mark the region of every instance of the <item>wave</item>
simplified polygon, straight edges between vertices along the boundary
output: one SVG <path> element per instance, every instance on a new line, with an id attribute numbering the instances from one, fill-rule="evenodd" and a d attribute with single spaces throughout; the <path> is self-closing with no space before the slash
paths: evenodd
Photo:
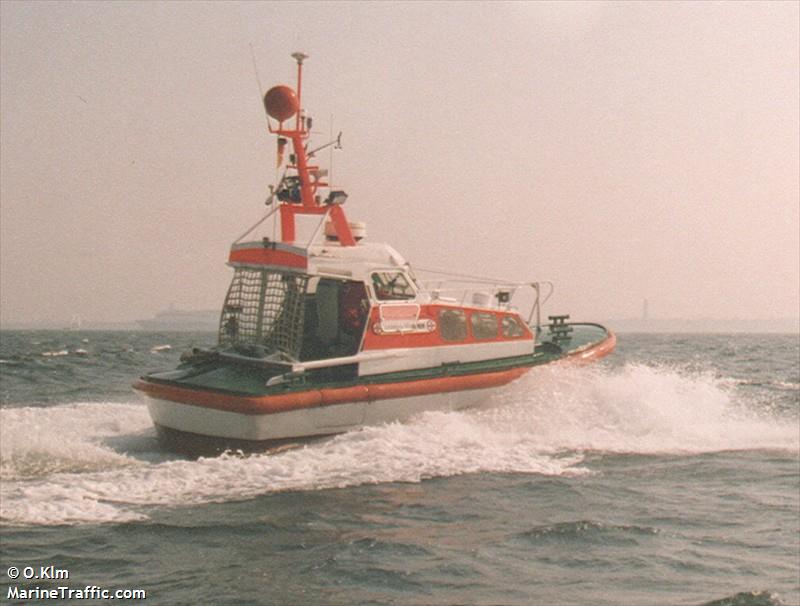
<path id="1" fill-rule="evenodd" d="M 768 381 L 748 379 L 741 379 L 727 378 L 721 380 L 721 385 L 763 387 L 777 390 L 790 391 L 800 391 L 800 383 L 791 381 L 782 381 L 778 380 Z"/>
<path id="2" fill-rule="evenodd" d="M 630 364 L 614 371 L 599 367 L 575 369 L 543 368 L 518 384 L 523 391 L 512 390 L 502 395 L 505 404 L 484 413 L 535 428 L 540 447 L 585 451 L 649 454 L 694 454 L 732 450 L 778 449 L 800 451 L 800 436 L 797 431 L 798 413 L 796 404 L 793 410 L 779 414 L 772 402 L 739 395 L 726 379 L 717 377 L 712 372 L 697 372 L 636 364 Z"/>
<path id="3" fill-rule="evenodd" d="M 701 606 L 785 606 L 785 603 L 781 600 L 779 596 L 768 591 L 753 591 L 749 592 L 741 592 L 727 597 L 702 604 Z"/>
<path id="4" fill-rule="evenodd" d="M 121 467 L 132 463 L 129 457 L 111 448 L 102 440 L 149 429 L 151 425 L 145 408 L 139 405 L 107 403 L 79 403 L 47 407 L 3 408 L 0 412 L 0 476 L 4 481 L 35 478 L 57 473 L 75 473 Z"/>
<path id="5" fill-rule="evenodd" d="M 459 413 L 430 413 L 421 415 L 407 424 L 395 423 L 341 435 L 332 439 L 277 454 L 243 456 L 232 454 L 194 460 L 167 458 L 157 461 L 117 453 L 101 441 L 88 439 L 91 428 L 66 452 L 55 446 L 51 452 L 57 456 L 65 456 L 77 469 L 57 471 L 37 478 L 21 476 L 18 464 L 26 471 L 32 470 L 24 449 L 19 449 L 4 466 L 13 480 L 0 483 L 0 519 L 10 524 L 67 524 L 135 521 L 147 519 L 147 509 L 154 506 L 178 506 L 242 500 L 271 492 L 336 488 L 381 482 L 419 482 L 427 478 L 483 471 L 536 473 L 550 475 L 587 473 L 576 466 L 583 460 L 581 455 L 550 455 L 537 453 L 532 443 L 516 440 L 508 444 L 473 417 Z M 138 422 L 148 414 L 141 405 L 115 406 L 127 410 L 127 419 Z M 91 469 L 91 465 L 107 467 L 103 470 Z M 46 454 L 35 448 L 38 457 Z"/>
<path id="6" fill-rule="evenodd" d="M 589 520 L 580 520 L 537 526 L 531 529 L 517 534 L 516 538 L 538 543 L 550 541 L 564 543 L 578 539 L 585 543 L 592 542 L 607 546 L 614 543 L 626 542 L 631 543 L 635 542 L 635 538 L 642 536 L 647 537 L 657 535 L 659 530 L 651 526 L 619 525 L 610 524 Z"/>
<path id="7" fill-rule="evenodd" d="M 3 408 L 0 413 L 0 518 L 4 523 L 24 525 L 100 523 L 147 520 L 153 508 L 243 500 L 278 491 L 316 490 L 388 482 L 419 482 L 429 478 L 481 472 L 574 476 L 591 473 L 586 452 L 654 454 L 669 453 L 689 454 L 729 450 L 782 449 L 797 452 L 800 447 L 795 418 L 775 416 L 736 398 L 736 392 L 709 375 L 636 365 L 619 368 L 540 368 L 488 400 L 483 408 L 465 411 L 424 413 L 406 422 L 367 428 L 276 454 L 242 456 L 234 454 L 188 461 L 159 451 L 145 406 L 133 403 L 84 403 L 45 407 Z"/>

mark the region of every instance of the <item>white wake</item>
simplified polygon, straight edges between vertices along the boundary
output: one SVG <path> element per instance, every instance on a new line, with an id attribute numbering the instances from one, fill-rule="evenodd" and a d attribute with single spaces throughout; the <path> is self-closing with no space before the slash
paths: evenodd
<path id="1" fill-rule="evenodd" d="M 585 451 L 646 454 L 711 452 L 725 450 L 779 449 L 797 452 L 800 448 L 797 421 L 763 413 L 734 398 L 734 388 L 711 376 L 636 365 L 614 370 L 602 368 L 538 368 L 521 380 L 499 392 L 480 409 L 422 414 L 406 422 L 368 428 L 277 454 L 207 458 L 187 461 L 158 451 L 145 406 L 132 403 L 85 403 L 48 407 L 5 408 L 0 413 L 0 518 L 6 524 L 78 524 L 144 520 L 153 507 L 236 501 L 278 491 L 312 490 L 388 482 L 419 482 L 428 478 L 478 472 L 509 472 L 560 476 L 592 473 L 585 463 Z"/>

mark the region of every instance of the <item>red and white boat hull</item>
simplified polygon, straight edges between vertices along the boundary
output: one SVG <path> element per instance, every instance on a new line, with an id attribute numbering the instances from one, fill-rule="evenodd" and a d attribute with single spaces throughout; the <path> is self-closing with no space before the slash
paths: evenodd
<path id="1" fill-rule="evenodd" d="M 405 420 L 423 411 L 451 411 L 480 405 L 501 387 L 512 382 L 527 372 L 533 366 L 521 366 L 497 371 L 424 379 L 413 381 L 364 383 L 350 386 L 308 390 L 277 395 L 244 396 L 208 391 L 200 391 L 142 380 L 135 386 L 147 402 L 149 413 L 163 437 L 187 436 L 217 440 L 245 448 L 275 442 L 304 439 L 341 433 L 362 427 Z M 603 357 L 614 349 L 616 337 L 610 333 L 607 338 L 589 347 L 577 349 L 568 356 L 558 359 L 560 363 L 586 363 Z"/>
<path id="2" fill-rule="evenodd" d="M 448 411 L 475 406 L 486 400 L 496 389 L 486 388 L 459 392 L 438 393 L 374 401 L 353 402 L 271 413 L 253 414 L 204 407 L 146 396 L 148 409 L 154 423 L 160 427 L 198 435 L 254 442 L 267 442 L 291 439 L 300 439 L 346 432 L 361 427 L 405 420 L 420 412 L 437 410 Z"/>

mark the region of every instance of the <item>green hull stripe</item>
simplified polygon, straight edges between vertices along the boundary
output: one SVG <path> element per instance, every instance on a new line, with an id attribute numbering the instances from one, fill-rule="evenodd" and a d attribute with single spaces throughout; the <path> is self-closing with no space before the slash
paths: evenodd
<path id="1" fill-rule="evenodd" d="M 267 387 L 266 382 L 273 374 L 254 371 L 253 367 L 223 362 L 218 359 L 210 360 L 206 363 L 170 372 L 156 373 L 142 377 L 146 381 L 177 386 L 183 388 L 206 391 L 211 391 L 234 396 L 257 397 L 301 392 L 311 389 L 332 389 L 362 385 L 405 382 L 490 373 L 522 367 L 532 367 L 547 364 L 567 357 L 580 349 L 599 344 L 610 335 L 602 326 L 582 325 L 586 330 L 583 337 L 572 341 L 569 349 L 562 349 L 548 342 L 540 343 L 533 354 L 462 363 L 447 363 L 434 367 L 384 373 L 375 375 L 355 376 L 355 364 L 350 369 L 353 374 L 349 376 L 335 375 L 347 371 L 346 366 L 307 371 L 276 385 Z"/>

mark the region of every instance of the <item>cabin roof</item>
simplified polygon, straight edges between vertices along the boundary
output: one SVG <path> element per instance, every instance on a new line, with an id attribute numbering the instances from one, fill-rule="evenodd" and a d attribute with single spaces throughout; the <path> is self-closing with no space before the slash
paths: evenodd
<path id="1" fill-rule="evenodd" d="M 407 266 L 405 259 L 392 247 L 384 243 L 361 242 L 354 246 L 342 246 L 337 242 L 325 242 L 315 243 L 307 247 L 302 247 L 289 244 L 266 240 L 236 243 L 231 247 L 228 264 L 234 267 L 250 267 L 302 273 L 313 275 L 329 275 L 362 280 L 372 271 L 378 269 L 396 268 L 401 269 Z"/>

